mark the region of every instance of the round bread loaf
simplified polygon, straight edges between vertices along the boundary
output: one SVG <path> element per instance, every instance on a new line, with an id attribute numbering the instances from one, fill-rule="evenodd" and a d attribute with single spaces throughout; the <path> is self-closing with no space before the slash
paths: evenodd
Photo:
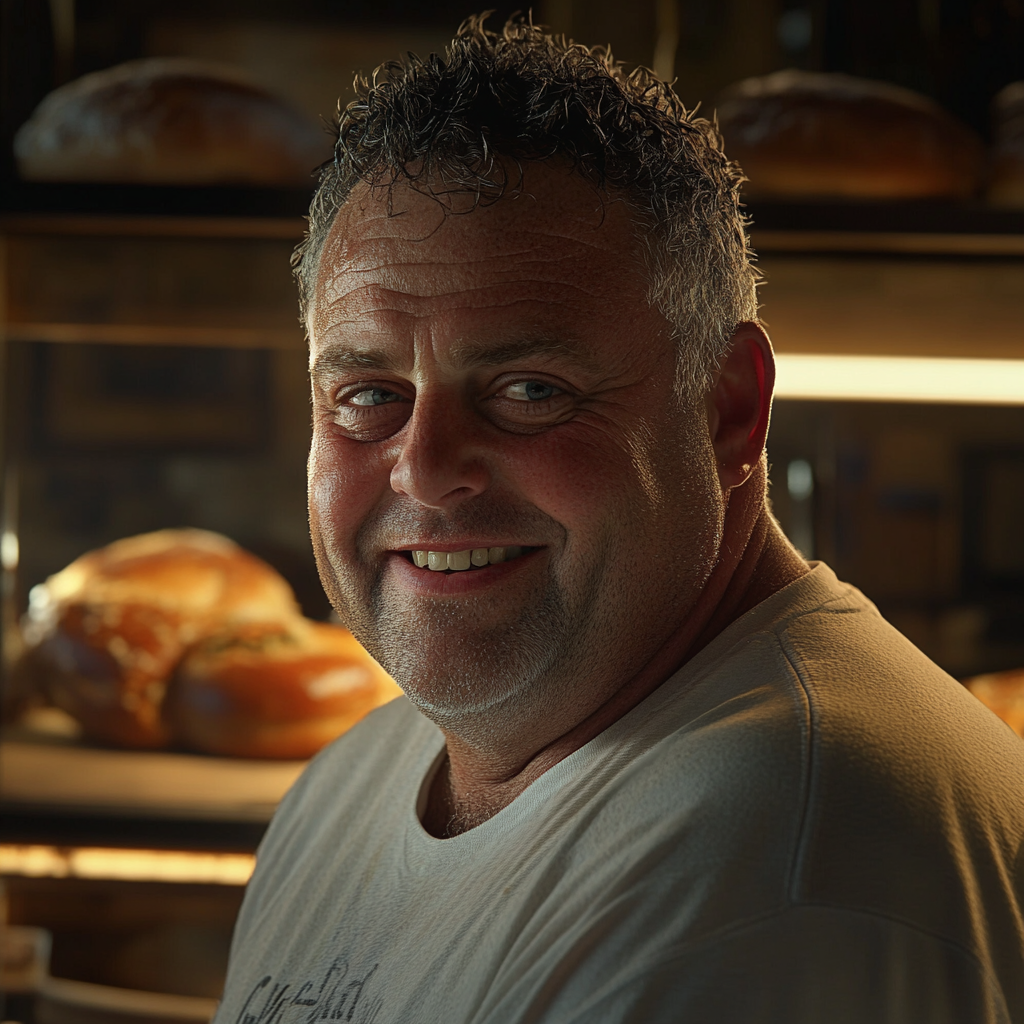
<path id="1" fill-rule="evenodd" d="M 994 146 L 992 150 L 988 194 L 989 201 L 996 206 L 1024 210 L 1024 80 L 1010 84 L 1000 91 L 992 101 Z"/>
<path id="2" fill-rule="evenodd" d="M 739 162 L 749 180 L 743 191 L 750 198 L 797 199 L 964 199 L 974 195 L 980 185 L 984 156 L 982 144 L 972 131 L 928 98 L 894 85 L 842 75 L 789 70 L 738 82 L 723 93 L 716 114 L 729 156 Z"/>
<path id="3" fill-rule="evenodd" d="M 344 628 L 305 620 L 294 620 L 285 624 L 253 624 L 231 628 L 196 645 L 181 662 L 168 697 L 168 715 L 178 742 L 205 753 L 257 758 L 308 758 L 375 708 L 401 694 L 400 689 Z"/>
<path id="4" fill-rule="evenodd" d="M 155 58 L 133 61 L 84 76 L 49 93 L 17 133 L 13 147 L 21 176 L 29 181 L 98 182 L 176 185 L 244 184 L 254 186 L 312 186 L 311 172 L 331 154 L 327 136 L 284 100 L 256 86 L 232 68 L 183 58 Z"/>
<path id="5" fill-rule="evenodd" d="M 78 720 L 89 737 L 129 747 L 150 748 L 165 746 L 172 738 L 162 710 L 167 683 L 188 646 L 231 622 L 294 619 L 300 613 L 289 585 L 272 568 L 220 535 L 197 529 L 166 530 L 124 539 L 80 557 L 31 592 L 26 634 L 35 645 L 31 656 L 53 702 Z"/>
<path id="6" fill-rule="evenodd" d="M 1024 739 L 1024 668 L 980 675 L 967 680 L 964 685 L 971 692 L 1020 736 Z"/>

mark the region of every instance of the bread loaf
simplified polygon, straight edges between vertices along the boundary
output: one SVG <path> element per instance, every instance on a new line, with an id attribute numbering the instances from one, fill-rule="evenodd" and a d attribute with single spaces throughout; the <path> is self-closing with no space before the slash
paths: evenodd
<path id="1" fill-rule="evenodd" d="M 716 112 L 728 155 L 739 162 L 749 180 L 743 191 L 752 199 L 820 200 L 825 199 L 967 199 L 980 188 L 983 165 L 983 146 L 973 132 L 928 98 L 894 85 L 843 75 L 789 70 L 736 83 L 723 93 Z"/>
<path id="2" fill-rule="evenodd" d="M 167 683 L 186 649 L 202 637 L 235 622 L 288 620 L 300 614 L 288 584 L 271 568 L 224 537 L 204 530 L 166 530 L 125 539 L 84 555 L 33 590 L 26 630 L 35 645 L 31 654 L 38 677 L 45 679 L 49 698 L 79 721 L 88 736 L 127 747 L 151 748 L 164 746 L 172 739 L 162 710 Z"/>
<path id="3" fill-rule="evenodd" d="M 29 181 L 96 182 L 174 185 L 312 186 L 312 171 L 330 155 L 328 136 L 285 101 L 254 84 L 232 68 L 183 58 L 153 58 L 133 61 L 84 76 L 50 93 L 16 134 L 14 148 L 20 175 Z"/>
<path id="4" fill-rule="evenodd" d="M 184 745 L 206 753 L 259 758 L 307 758 L 356 723 L 371 710 L 402 692 L 347 631 L 339 627 L 300 619 L 278 624 L 255 624 L 235 627 L 201 642 L 186 655 L 177 672 L 168 699 L 168 715 L 175 737 Z"/>

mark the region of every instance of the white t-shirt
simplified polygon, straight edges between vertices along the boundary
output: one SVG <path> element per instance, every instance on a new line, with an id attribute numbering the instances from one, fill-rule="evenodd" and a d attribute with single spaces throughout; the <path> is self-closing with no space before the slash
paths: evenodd
<path id="1" fill-rule="evenodd" d="M 316 758 L 288 795 L 269 829 L 237 925 L 226 991 L 216 1024 L 569 1024 L 755 1024 L 968 1024 L 1024 1020 L 1024 743 L 885 622 L 866 599 L 822 565 L 743 616 L 630 713 L 542 776 L 496 816 L 467 833 L 441 841 L 424 832 L 418 814 L 443 749 L 442 734 L 403 698 L 376 712 Z"/>

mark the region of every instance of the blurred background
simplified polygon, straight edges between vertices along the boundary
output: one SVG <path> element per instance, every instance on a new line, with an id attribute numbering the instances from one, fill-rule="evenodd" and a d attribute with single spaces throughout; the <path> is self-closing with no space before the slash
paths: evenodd
<path id="1" fill-rule="evenodd" d="M 45 97 L 85 76 L 139 58 L 193 58 L 232 67 L 302 124 L 314 164 L 331 156 L 325 125 L 351 97 L 353 76 L 406 52 L 440 53 L 470 8 L 457 2 L 398 0 L 0 0 L 0 355 L 4 668 L 7 676 L 26 645 L 19 629 L 32 589 L 83 553 L 120 538 L 166 527 L 191 526 L 225 533 L 286 578 L 308 619 L 328 618 L 309 544 L 304 496 L 309 414 L 304 345 L 288 263 L 314 183 L 308 172 L 275 182 L 61 176 L 26 157 L 26 126 Z M 738 81 L 787 69 L 853 75 L 911 89 L 953 116 L 981 155 L 974 183 L 950 196 L 758 195 L 753 171 L 748 206 L 764 281 L 762 313 L 779 354 L 781 382 L 769 439 L 772 505 L 787 534 L 808 558 L 823 558 L 876 602 L 883 614 L 951 674 L 962 679 L 1024 667 L 1024 198 L 994 191 L 996 154 L 1019 154 L 1023 105 L 1011 85 L 1024 80 L 1024 2 L 1009 0 L 547 0 L 533 6 L 533 20 L 674 80 L 682 101 L 711 115 Z M 7 682 L 1 787 L 0 875 L 5 878 L 7 1018 L 29 1021 L 40 1014 L 41 966 L 49 963 L 41 1021 L 82 1020 L 83 983 L 108 986 L 106 1019 L 205 1019 L 222 982 L 228 938 L 253 850 L 277 800 L 302 762 L 231 761 L 196 753 L 115 751 Z M 497 5 L 491 28 L 521 8 Z M 160 1004 L 155 994 L 175 994 L 186 1002 Z"/>

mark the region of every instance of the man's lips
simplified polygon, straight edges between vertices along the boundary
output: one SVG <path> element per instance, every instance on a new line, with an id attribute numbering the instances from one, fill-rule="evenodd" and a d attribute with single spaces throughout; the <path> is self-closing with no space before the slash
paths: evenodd
<path id="1" fill-rule="evenodd" d="M 432 549 L 400 549 L 388 551 L 385 561 L 401 586 L 422 593 L 434 595 L 451 595 L 466 594 L 483 590 L 526 569 L 545 548 L 539 547 L 525 547 L 506 545 L 518 549 L 519 553 L 514 557 L 476 566 L 471 565 L 468 569 L 431 568 L 427 565 L 419 566 L 414 563 L 414 551 L 427 551 L 439 556 L 444 555 L 447 564 L 447 556 L 475 549 L 461 549 L 455 552 Z M 440 562 L 435 557 L 435 565 Z"/>
<path id="2" fill-rule="evenodd" d="M 463 546 L 438 548 L 425 546 L 408 549 L 399 549 L 399 553 L 408 558 L 417 568 L 433 572 L 456 572 L 473 571 L 515 560 L 537 548 L 521 545 L 488 544 L 479 543 Z"/>

